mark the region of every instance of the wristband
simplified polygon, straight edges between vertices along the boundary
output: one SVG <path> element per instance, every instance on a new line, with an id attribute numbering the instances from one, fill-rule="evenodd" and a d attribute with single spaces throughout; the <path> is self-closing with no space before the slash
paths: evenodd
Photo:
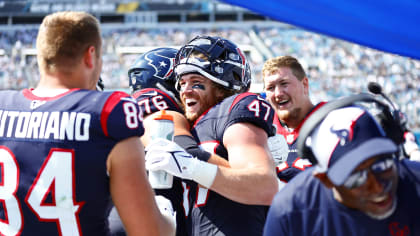
<path id="1" fill-rule="evenodd" d="M 196 182 L 205 187 L 209 189 L 213 183 L 215 179 L 217 173 L 218 167 L 215 165 L 202 161 L 195 159 L 194 173 L 192 173 L 192 179 Z"/>

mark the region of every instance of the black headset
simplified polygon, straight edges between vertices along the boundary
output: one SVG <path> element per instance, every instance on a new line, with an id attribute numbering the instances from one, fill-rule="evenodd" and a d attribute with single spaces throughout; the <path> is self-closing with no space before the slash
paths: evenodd
<path id="1" fill-rule="evenodd" d="M 344 107 L 360 105 L 370 111 L 369 105 L 374 106 L 378 114 L 374 115 L 375 118 L 384 130 L 388 138 L 389 138 L 398 146 L 404 142 L 404 126 L 400 120 L 400 111 L 396 109 L 393 104 L 389 105 L 370 94 L 366 93 L 359 93 L 361 94 L 352 95 L 333 100 L 323 105 L 319 109 L 312 113 L 304 123 L 299 132 L 299 135 L 297 141 L 297 148 L 299 157 L 308 159 L 315 166 L 318 162 L 313 153 L 309 142 L 307 142 L 307 138 L 311 136 L 313 131 L 324 119 L 331 111 Z M 391 100 L 385 99 L 389 102 Z"/>

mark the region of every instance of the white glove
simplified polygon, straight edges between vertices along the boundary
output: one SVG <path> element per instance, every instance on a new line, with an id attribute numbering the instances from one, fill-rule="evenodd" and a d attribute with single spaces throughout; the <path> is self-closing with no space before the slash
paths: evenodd
<path id="1" fill-rule="evenodd" d="M 176 228 L 176 213 L 173 209 L 173 207 L 170 201 L 164 197 L 160 195 L 156 195 L 155 198 L 156 203 L 162 215 Z"/>
<path id="2" fill-rule="evenodd" d="M 277 134 L 274 136 L 269 137 L 267 141 L 270 152 L 274 160 L 276 166 L 286 161 L 288 156 L 289 148 L 289 147 L 283 135 Z"/>
<path id="3" fill-rule="evenodd" d="M 184 179 L 193 180 L 198 183 L 207 188 L 210 188 L 217 174 L 217 166 L 200 160 L 194 157 L 188 153 L 182 148 L 174 142 L 161 138 L 156 138 L 146 148 L 147 153 L 145 157 L 146 161 L 146 169 L 150 171 L 163 170 L 173 175 Z"/>
<path id="4" fill-rule="evenodd" d="M 405 132 L 404 137 L 404 142 L 403 146 L 405 154 L 412 160 L 414 160 L 418 161 L 419 159 L 419 154 L 420 152 L 419 147 L 416 142 L 414 134 L 410 132 Z"/>

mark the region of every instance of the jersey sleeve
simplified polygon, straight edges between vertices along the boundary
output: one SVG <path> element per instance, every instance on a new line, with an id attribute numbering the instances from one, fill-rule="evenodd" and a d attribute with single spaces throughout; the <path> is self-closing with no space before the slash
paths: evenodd
<path id="1" fill-rule="evenodd" d="M 141 111 L 136 103 L 134 99 L 127 94 L 123 92 L 113 92 L 108 98 L 103 107 L 100 117 L 101 126 L 105 136 L 111 137 L 115 139 L 120 140 L 130 137 L 135 136 L 142 136 L 144 133 L 144 128 L 142 122 L 142 115 Z"/>
<path id="2" fill-rule="evenodd" d="M 256 94 L 250 93 L 244 93 L 235 97 L 234 101 L 229 109 L 229 119 L 227 127 L 235 123 L 239 123 L 246 122 L 251 123 L 263 129 L 267 132 L 268 136 L 273 136 L 275 133 L 275 127 L 273 126 L 274 110 L 269 103 L 268 103 L 260 96 Z"/>

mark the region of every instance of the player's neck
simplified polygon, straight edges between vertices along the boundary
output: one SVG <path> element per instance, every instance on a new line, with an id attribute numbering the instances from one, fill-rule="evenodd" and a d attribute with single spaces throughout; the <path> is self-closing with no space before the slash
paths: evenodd
<path id="1" fill-rule="evenodd" d="M 63 93 L 66 92 L 72 88 L 61 81 L 64 81 L 61 78 L 49 75 L 42 75 L 38 84 L 35 89 L 31 90 L 33 94 L 39 97 L 53 97 Z"/>
<path id="2" fill-rule="evenodd" d="M 58 74 L 45 74 L 41 75 L 40 81 L 36 87 L 32 92 L 35 95 L 41 97 L 50 97 L 58 95 L 68 91 L 68 90 L 76 88 L 85 89 L 89 89 L 93 90 L 96 88 L 89 88 L 88 81 L 82 77 L 82 79 L 75 75 L 71 76 L 66 76 L 62 74 L 56 73 Z"/>
<path id="3" fill-rule="evenodd" d="M 32 91 L 33 94 L 38 97 L 54 97 L 58 95 L 62 94 L 70 90 L 71 89 L 65 88 L 54 88 L 56 89 L 50 88 L 40 88 L 38 87 L 33 90 Z"/>
<path id="4" fill-rule="evenodd" d="M 308 102 L 299 109 L 297 110 L 288 117 L 283 120 L 280 120 L 280 123 L 281 121 L 283 127 L 287 128 L 288 131 L 291 132 L 300 126 L 314 107 L 314 106 L 312 103 Z"/>

